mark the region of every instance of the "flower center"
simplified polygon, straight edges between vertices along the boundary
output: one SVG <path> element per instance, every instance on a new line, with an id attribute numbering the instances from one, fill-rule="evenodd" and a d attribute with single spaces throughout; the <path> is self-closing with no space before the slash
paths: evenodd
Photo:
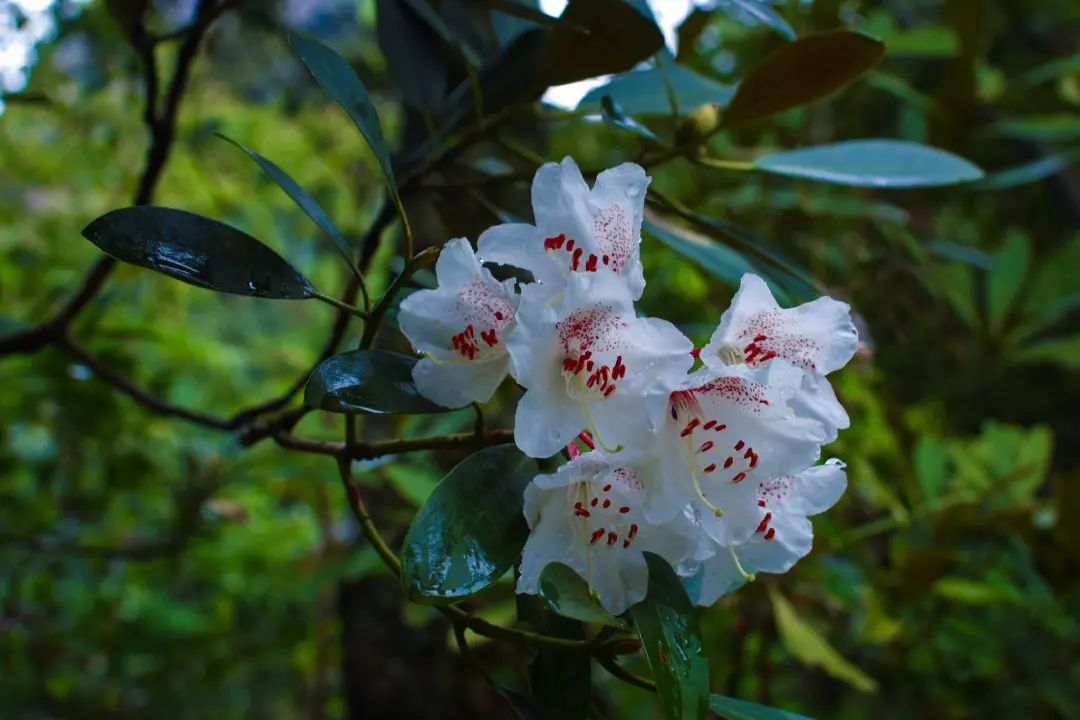
<path id="1" fill-rule="evenodd" d="M 500 341 L 495 328 L 489 328 L 476 333 L 472 324 L 468 324 L 464 330 L 452 336 L 451 341 L 452 349 L 465 359 L 470 361 L 487 359 L 501 351 L 499 347 Z"/>
<path id="2" fill-rule="evenodd" d="M 625 549 L 630 547 L 639 531 L 635 509 L 632 502 L 625 497 L 625 493 L 615 493 L 619 484 L 633 485 L 637 480 L 636 475 L 628 468 L 619 468 L 612 472 L 612 477 L 600 487 L 600 491 L 594 494 L 589 491 L 596 485 L 591 483 L 580 483 L 577 498 L 571 508 L 573 516 L 582 519 L 585 541 L 588 545 L 602 547 L 621 547 Z"/>
<path id="3" fill-rule="evenodd" d="M 585 253 L 584 247 L 573 238 L 567 240 L 566 233 L 561 233 L 557 236 L 549 237 L 544 239 L 544 249 L 553 256 L 566 255 L 569 269 L 573 271 L 595 272 L 599 269 L 600 265 L 607 266 L 611 265 L 611 256 L 607 254 L 598 255 L 594 253 Z"/>

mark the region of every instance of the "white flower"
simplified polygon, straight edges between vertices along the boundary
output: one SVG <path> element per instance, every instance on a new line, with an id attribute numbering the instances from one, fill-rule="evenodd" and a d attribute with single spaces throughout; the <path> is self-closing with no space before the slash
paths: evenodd
<path id="1" fill-rule="evenodd" d="M 557 452 L 584 429 L 590 430 L 602 448 L 613 450 L 620 445 L 630 447 L 644 442 L 651 435 L 645 393 L 657 385 L 669 387 L 683 377 L 692 363 L 692 343 L 671 324 L 661 320 L 635 317 L 632 301 L 624 284 L 612 274 L 572 274 L 560 299 L 550 298 L 533 284 L 524 288 L 516 327 L 508 339 L 512 375 L 527 391 L 516 408 L 515 441 L 521 450 L 532 457 L 547 457 Z M 664 403 L 667 393 L 652 402 Z"/>
<path id="2" fill-rule="evenodd" d="M 741 585 L 758 572 L 781 573 L 788 571 L 797 561 L 809 553 L 812 546 L 813 530 L 808 517 L 825 511 L 839 499 L 846 487 L 846 476 L 842 461 L 831 459 L 822 465 L 809 468 L 799 473 L 770 479 L 757 485 L 755 527 L 749 538 L 722 548 L 701 564 L 688 582 L 692 599 L 698 604 L 711 605 L 720 597 Z"/>
<path id="3" fill-rule="evenodd" d="M 789 401 L 798 414 L 820 420 L 827 428 L 829 441 L 836 439 L 836 430 L 849 427 L 848 416 L 837 400 L 831 387 L 823 376 L 844 366 L 857 349 L 858 337 L 848 305 L 826 296 L 787 310 L 779 307 L 763 279 L 751 274 L 745 274 L 728 310 L 723 314 L 719 325 L 700 355 L 706 366 L 715 369 L 741 364 L 754 368 L 767 366 L 775 360 L 783 360 L 803 371 L 801 377 L 784 381 L 798 386 L 798 391 Z"/>
<path id="4" fill-rule="evenodd" d="M 466 239 L 458 238 L 445 244 L 436 265 L 438 287 L 434 290 L 420 290 L 407 297 L 401 304 L 398 320 L 402 331 L 417 350 L 425 356 L 413 368 L 413 378 L 420 393 L 434 402 L 449 407 L 459 407 L 474 401 L 483 402 L 489 399 L 507 373 L 509 361 L 506 340 L 515 323 L 517 300 L 511 280 L 500 284 L 480 263 Z"/>
<path id="5" fill-rule="evenodd" d="M 741 367 L 720 372 L 704 370 L 689 377 L 681 388 L 670 394 L 660 432 L 663 481 L 651 490 L 647 512 L 651 520 L 662 521 L 690 505 L 704 532 L 715 541 L 725 545 L 750 535 L 757 523 L 756 487 L 761 479 L 775 477 L 805 468 L 817 460 L 826 430 L 819 421 L 796 416 L 786 403 L 791 389 L 772 381 L 773 369 L 753 370 Z M 781 360 L 775 367 L 782 370 L 784 364 Z"/>
<path id="6" fill-rule="evenodd" d="M 646 492 L 646 477 L 656 473 L 656 461 L 638 456 L 633 460 L 626 451 L 613 455 L 597 450 L 579 456 L 562 466 L 553 475 L 538 475 L 525 490 L 524 512 L 531 531 L 523 552 L 517 589 L 521 593 L 537 594 L 539 574 L 550 562 L 561 562 L 573 568 L 586 580 L 604 608 L 614 614 L 619 614 L 645 597 L 648 574 L 642 551 L 651 551 L 663 557 L 675 567 L 690 562 L 694 567 L 705 558 L 694 554 L 701 545 L 697 537 L 699 532 L 686 515 L 673 517 L 661 525 L 651 523 L 644 517 L 643 508 Z"/>
<path id="7" fill-rule="evenodd" d="M 623 279 L 634 301 L 640 297 L 645 286 L 639 252 L 640 236 L 645 191 L 650 180 L 639 165 L 628 163 L 600 172 L 591 191 L 574 161 L 567 156 L 561 164 L 547 163 L 536 172 L 532 188 L 532 201 L 536 224 L 505 224 L 490 228 L 481 235 L 477 244 L 483 260 L 520 267 L 530 271 L 548 294 L 557 294 L 565 286 L 567 277 L 575 273 L 611 273 Z"/>

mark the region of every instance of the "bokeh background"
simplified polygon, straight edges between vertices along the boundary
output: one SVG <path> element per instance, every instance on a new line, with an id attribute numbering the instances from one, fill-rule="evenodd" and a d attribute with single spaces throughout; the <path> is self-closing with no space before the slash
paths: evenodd
<path id="1" fill-rule="evenodd" d="M 1080 379 L 1080 174 L 1080 5 L 1070 0 L 800 1 L 782 5 L 798 34 L 847 25 L 882 37 L 889 51 L 878 68 L 833 98 L 709 140 L 713 156 L 744 160 L 766 150 L 869 137 L 905 138 L 949 149 L 988 170 L 982 182 L 943 189 L 886 192 L 719 171 L 676 160 L 651 170 L 654 187 L 702 217 L 722 219 L 767 242 L 858 313 L 865 346 L 835 382 L 853 423 L 827 451 L 848 461 L 850 489 L 835 509 L 815 520 L 815 551 L 785 576 L 762 578 L 702 613 L 714 690 L 823 718 L 1080 717 Z M 510 708 L 454 647 L 446 623 L 429 608 L 404 603 L 398 587 L 356 531 L 331 461 L 151 413 L 56 347 L 0 358 L 0 717 L 73 718 L 512 717 Z M 345 115 L 314 84 L 284 42 L 286 30 L 315 35 L 350 58 L 371 90 L 393 147 L 412 148 L 436 115 L 405 109 L 463 81 L 462 54 L 436 36 L 428 46 L 441 73 L 420 78 L 400 54 L 402 39 L 377 31 L 374 1 L 241 3 L 217 22 L 197 57 L 156 203 L 201 213 L 240 227 L 288 257 L 321 288 L 342 288 L 348 273 L 301 211 L 241 153 L 214 135 L 222 132 L 271 158 L 316 195 L 351 239 L 361 237 L 379 209 L 383 183 L 377 164 Z M 117 23 L 125 2 L 0 2 L 4 111 L 0 118 L 0 335 L 43 320 L 70 295 L 99 253 L 78 234 L 93 217 L 130 203 L 147 145 L 140 64 Z M 330 307 L 217 295 L 127 266 L 120 267 L 70 331 L 102 364 L 172 403 L 225 415 L 283 391 L 318 355 L 334 316 Z M 575 112 L 534 103 L 462 155 L 408 206 L 422 246 L 477 233 L 504 213 L 529 218 L 528 182 L 453 188 L 454 180 L 510 171 L 528 179 L 538 159 L 573 155 L 584 168 L 600 168 L 640 156 L 640 138 Z M 710 2 L 690 14 L 655 1 L 668 23 L 678 63 L 726 87 L 784 40 L 747 16 Z M 646 235 L 644 312 L 669 318 L 698 340 L 708 337 L 734 288 Z M 356 468 L 381 524 L 396 541 L 436 482 L 461 454 L 421 453 Z M 596 712 L 607 718 L 656 718 L 650 695 L 595 672 Z M 498 48 L 485 3 L 441 0 L 454 33 L 485 56 Z M 468 430 L 472 414 L 366 421 L 368 435 L 390 437 Z M 523 689 L 525 651 L 476 642 L 477 658 L 500 687 Z M 473 604 L 485 618 L 513 622 L 513 592 L 507 581 Z M 191 19 L 193 2 L 154 2 L 153 28 L 165 33 Z M 623 102 L 659 132 L 671 132 L 665 97 Z M 375 289 L 399 266 L 394 233 L 387 234 L 368 275 Z M 337 438 L 340 418 L 313 412 L 295 430 L 306 437 Z M 505 386 L 487 414 L 490 427 L 510 427 L 513 389 Z M 392 330 L 381 345 L 407 349 Z M 34 52 L 15 36 L 33 30 Z"/>

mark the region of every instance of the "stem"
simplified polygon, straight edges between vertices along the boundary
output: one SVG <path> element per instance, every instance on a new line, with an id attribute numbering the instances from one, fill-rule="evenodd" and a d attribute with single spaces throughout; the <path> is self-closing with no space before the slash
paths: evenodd
<path id="1" fill-rule="evenodd" d="M 368 315 L 366 312 L 352 305 L 316 291 L 312 291 L 311 297 L 338 309 L 356 316 L 367 319 Z"/>
<path id="2" fill-rule="evenodd" d="M 691 160 L 696 164 L 715 169 L 745 172 L 753 171 L 755 168 L 754 164 L 750 162 L 723 160 L 707 157 L 692 157 Z"/>
<path id="3" fill-rule="evenodd" d="M 654 692 L 657 690 L 656 684 L 652 681 L 637 675 L 629 671 L 617 664 L 613 657 L 603 654 L 598 654 L 596 657 L 597 661 L 612 675 L 617 678 L 637 687 Z"/>

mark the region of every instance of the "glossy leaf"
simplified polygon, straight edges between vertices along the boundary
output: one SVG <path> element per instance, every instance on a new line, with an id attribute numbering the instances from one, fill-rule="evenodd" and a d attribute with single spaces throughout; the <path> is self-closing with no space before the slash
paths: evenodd
<path id="1" fill-rule="evenodd" d="M 570 0 L 552 33 L 547 56 L 547 85 L 559 85 L 597 76 L 625 71 L 659 51 L 664 45 L 664 39 L 644 0 Z"/>
<path id="2" fill-rule="evenodd" d="M 904 188 L 938 186 L 973 181 L 982 177 L 982 171 L 967 160 L 942 150 L 912 142 L 891 140 L 855 140 L 777 153 L 760 158 L 754 164 L 755 169 L 768 173 L 802 178 L 835 184 L 887 188 Z"/>
<path id="3" fill-rule="evenodd" d="M 578 110 L 600 110 L 602 99 L 606 96 L 611 97 L 625 112 L 640 115 L 670 115 L 670 104 L 664 79 L 664 73 L 680 107 L 689 110 L 706 103 L 715 103 L 721 108 L 726 107 L 734 95 L 734 88 L 705 77 L 684 66 L 669 63 L 663 71 L 657 67 L 620 74 L 605 84 L 592 90 L 584 96 L 577 106 Z"/>
<path id="4" fill-rule="evenodd" d="M 602 106 L 603 110 L 602 117 L 609 124 L 655 142 L 659 142 L 657 136 L 648 128 L 630 116 L 613 100 L 608 95 L 602 99 Z"/>
<path id="5" fill-rule="evenodd" d="M 308 216 L 315 224 L 334 244 L 347 263 L 352 264 L 352 252 L 347 241 L 330 217 L 313 196 L 297 183 L 292 177 L 273 162 L 249 148 L 223 135 L 218 135 L 243 151 L 255 161 L 260 167 Z"/>
<path id="6" fill-rule="evenodd" d="M 646 659 L 653 673 L 661 703 L 669 720 L 701 720 L 706 717 L 709 702 L 708 685 L 709 668 L 693 608 L 676 574 L 662 557 L 649 552 L 644 552 L 649 572 L 647 595 L 644 600 L 630 608 Z"/>
<path id="7" fill-rule="evenodd" d="M 432 111 L 439 107 L 447 91 L 445 62 L 440 51 L 442 44 L 439 36 L 435 29 L 419 15 L 413 4 L 404 0 L 377 0 L 376 36 L 390 71 L 406 102 L 420 109 Z M 417 6 L 429 8 L 424 1 Z"/>
<path id="8" fill-rule="evenodd" d="M 768 26 L 787 40 L 795 40 L 796 36 L 794 29 L 773 6 L 769 0 L 723 0 L 718 7 L 734 14 L 749 18 L 756 23 Z"/>
<path id="9" fill-rule="evenodd" d="M 312 297 L 314 289 L 307 279 L 274 251 L 246 233 L 206 217 L 180 210 L 160 207 L 137 206 L 112 211 L 96 219 L 83 230 L 82 234 L 103 251 L 122 261 L 157 271 L 192 285 L 228 293 L 278 299 L 302 299 Z"/>
<path id="10" fill-rule="evenodd" d="M 305 392 L 305 405 L 332 412 L 371 414 L 404 414 L 448 412 L 447 408 L 434 404 L 420 395 L 412 379 L 412 369 L 416 360 L 409 356 L 383 350 L 359 350 L 334 356 L 319 364 L 310 377 Z"/>
<path id="11" fill-rule="evenodd" d="M 723 245 L 711 241 L 696 232 L 664 222 L 657 218 L 653 217 L 644 219 L 643 231 L 692 261 L 704 270 L 730 287 L 738 287 L 743 273 L 755 272 L 754 267 L 735 251 Z"/>
<path id="12" fill-rule="evenodd" d="M 710 696 L 709 703 L 710 710 L 725 720 L 811 720 L 805 716 L 766 706 L 720 695 L 714 694 Z"/>
<path id="13" fill-rule="evenodd" d="M 537 463 L 512 446 L 497 446 L 482 450 L 468 457 L 452 469 L 440 482 L 409 528 L 402 550 L 403 582 L 411 598 L 421 601 L 450 602 L 465 598 L 495 583 L 519 557 L 529 531 L 522 512 L 524 488 L 538 472 Z"/>
<path id="14" fill-rule="evenodd" d="M 780 639 L 791 654 L 802 663 L 811 666 L 819 667 L 831 676 L 843 681 L 863 692 L 876 692 L 878 686 L 876 681 L 838 653 L 823 636 L 799 617 L 792 606 L 771 584 L 768 588 Z"/>
<path id="15" fill-rule="evenodd" d="M 293 34 L 288 37 L 294 50 L 315 79 L 331 97 L 344 109 L 361 133 L 374 153 L 396 202 L 400 206 L 397 183 L 391 162 L 390 152 L 383 135 L 377 112 L 365 87 L 349 63 L 334 51 L 318 41 Z"/>
<path id="16" fill-rule="evenodd" d="M 591 661 L 588 654 L 546 647 L 539 647 L 529 667 L 529 677 L 531 693 L 538 717 L 542 720 L 585 720 L 589 714 L 591 690 Z M 542 634 L 575 640 L 584 640 L 586 636 L 581 622 L 547 612 L 538 598 L 532 595 L 517 595 L 518 618 Z"/>
<path id="17" fill-rule="evenodd" d="M 780 112 L 825 98 L 854 80 L 874 66 L 884 56 L 885 46 L 876 39 L 864 34 L 848 30 L 835 30 L 805 37 L 781 46 L 748 74 L 738 88 L 724 116 L 724 123 L 729 126 L 740 126 L 763 119 Z"/>
<path id="18" fill-rule="evenodd" d="M 572 568 L 562 563 L 551 563 L 544 568 L 539 578 L 539 595 L 550 609 L 556 614 L 584 622 L 623 628 L 627 627 L 625 622 L 607 612 L 590 592 L 587 582 Z"/>

